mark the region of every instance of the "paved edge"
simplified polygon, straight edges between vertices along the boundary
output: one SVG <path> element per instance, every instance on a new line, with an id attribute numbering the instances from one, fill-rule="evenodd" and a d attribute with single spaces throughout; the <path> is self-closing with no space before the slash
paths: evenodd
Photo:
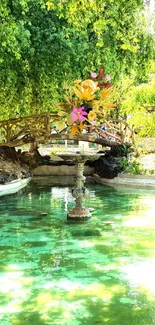
<path id="1" fill-rule="evenodd" d="M 155 179 L 150 177 L 147 178 L 146 175 L 145 175 L 144 179 L 142 174 L 140 179 L 140 177 L 138 177 L 129 175 L 129 178 L 127 175 L 123 175 L 123 177 L 118 176 L 112 179 L 101 178 L 101 177 L 96 174 L 93 174 L 93 177 L 96 183 L 102 184 L 115 186 L 119 185 L 136 187 L 140 187 L 155 188 Z"/>

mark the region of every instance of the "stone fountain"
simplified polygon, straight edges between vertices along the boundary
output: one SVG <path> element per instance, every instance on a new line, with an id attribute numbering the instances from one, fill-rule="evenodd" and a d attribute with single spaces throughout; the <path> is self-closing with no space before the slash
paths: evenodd
<path id="1" fill-rule="evenodd" d="M 89 152 L 83 153 L 80 151 L 78 151 L 74 153 L 65 153 L 59 154 L 60 157 L 65 160 L 70 160 L 75 163 L 76 169 L 75 185 L 72 190 L 72 194 L 75 198 L 75 203 L 76 201 L 75 207 L 72 208 L 68 213 L 67 218 L 74 221 L 81 221 L 87 219 L 91 217 L 91 214 L 90 209 L 84 207 L 84 200 L 86 196 L 87 194 L 88 196 L 88 191 L 86 187 L 84 185 L 86 177 L 84 175 L 84 165 L 87 159 L 88 160 L 95 160 L 99 158 L 101 154 Z"/>

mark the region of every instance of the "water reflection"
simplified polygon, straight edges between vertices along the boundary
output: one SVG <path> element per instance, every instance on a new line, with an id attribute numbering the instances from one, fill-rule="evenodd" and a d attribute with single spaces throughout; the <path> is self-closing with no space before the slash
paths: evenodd
<path id="1" fill-rule="evenodd" d="M 71 208 L 74 203 L 70 193 L 70 188 L 64 187 L 37 186 L 32 184 L 19 194 L 0 198 L 1 249 L 0 254 L 1 265 L 0 270 L 0 319 L 2 325 L 41 325 L 50 324 L 73 325 L 84 324 L 88 325 L 100 324 L 121 325 L 123 319 L 123 325 L 155 325 L 155 304 L 155 282 L 154 278 L 155 268 L 155 245 L 153 212 L 155 195 L 153 191 L 109 188 L 98 185 L 89 185 L 90 195 L 87 205 L 94 208 L 93 215 L 90 221 L 84 224 L 66 224 L 66 209 Z"/>

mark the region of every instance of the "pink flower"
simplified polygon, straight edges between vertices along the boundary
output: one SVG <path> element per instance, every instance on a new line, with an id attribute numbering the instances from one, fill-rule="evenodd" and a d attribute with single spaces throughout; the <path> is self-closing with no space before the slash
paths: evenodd
<path id="1" fill-rule="evenodd" d="M 91 78 L 95 79 L 97 77 L 97 73 L 95 72 L 91 72 Z"/>
<path id="2" fill-rule="evenodd" d="M 84 110 L 85 109 L 83 105 L 82 107 L 78 108 L 74 107 L 72 110 L 71 116 L 73 121 L 74 122 L 78 120 L 82 122 L 84 122 L 86 118 L 84 116 L 88 115 L 87 114 Z"/>
<path id="3" fill-rule="evenodd" d="M 111 79 L 110 75 L 106 75 L 103 79 L 103 81 L 110 81 Z"/>

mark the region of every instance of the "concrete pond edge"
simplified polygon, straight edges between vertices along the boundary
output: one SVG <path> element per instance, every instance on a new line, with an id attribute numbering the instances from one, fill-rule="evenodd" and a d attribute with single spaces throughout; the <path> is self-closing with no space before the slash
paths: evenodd
<path id="1" fill-rule="evenodd" d="M 94 177 L 95 182 L 100 184 L 114 186 L 127 186 L 136 187 L 151 188 L 155 188 L 155 176 L 143 175 L 134 175 L 122 174 L 118 174 L 118 176 L 112 179 L 101 178 L 101 177 L 96 174 L 93 174 L 93 179 Z"/>
<path id="2" fill-rule="evenodd" d="M 118 174 L 118 176 L 112 179 L 103 178 L 96 174 L 94 169 L 93 167 L 85 166 L 84 174 L 86 177 L 86 183 L 97 183 L 105 185 L 114 186 L 129 186 L 136 187 L 151 188 L 155 188 L 155 175 L 135 175 L 123 174 Z M 33 177 L 32 179 L 34 183 L 40 183 L 40 182 L 45 185 L 47 184 L 66 185 L 73 185 L 74 183 L 74 178 L 76 175 L 76 171 L 75 166 L 41 166 L 39 167 L 33 171 Z"/>

